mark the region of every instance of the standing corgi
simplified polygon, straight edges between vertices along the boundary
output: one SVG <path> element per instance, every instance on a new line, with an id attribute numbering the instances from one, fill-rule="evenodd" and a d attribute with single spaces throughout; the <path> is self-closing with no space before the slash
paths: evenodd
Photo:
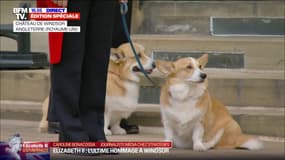
<path id="1" fill-rule="evenodd" d="M 178 148 L 192 148 L 196 151 L 205 151 L 211 148 L 245 148 L 251 150 L 257 150 L 262 148 L 263 146 L 262 142 L 256 137 L 243 134 L 241 129 L 237 122 L 232 118 L 225 106 L 216 99 L 210 96 L 208 89 L 207 75 L 203 70 L 208 61 L 208 55 L 206 54 L 197 59 L 191 57 L 178 59 L 174 62 L 170 62 L 159 60 L 156 63 L 158 70 L 167 76 L 165 84 L 162 86 L 160 99 L 162 119 L 164 127 L 166 141 L 167 140 L 173 141 L 174 146 Z"/>
<path id="2" fill-rule="evenodd" d="M 120 120 L 123 118 L 127 118 L 135 111 L 138 101 L 139 96 L 140 80 L 141 71 L 135 58 L 132 51 L 131 47 L 129 43 L 121 44 L 118 48 L 114 48 L 111 53 L 108 71 L 107 90 L 106 100 L 105 107 L 105 119 L 104 130 L 106 135 L 117 134 L 126 134 L 126 131 L 120 127 Z M 134 42 L 134 46 L 140 60 L 145 70 L 150 75 L 155 67 L 154 61 L 150 57 L 146 55 L 144 46 Z M 110 131 L 108 128 L 110 125 Z"/>

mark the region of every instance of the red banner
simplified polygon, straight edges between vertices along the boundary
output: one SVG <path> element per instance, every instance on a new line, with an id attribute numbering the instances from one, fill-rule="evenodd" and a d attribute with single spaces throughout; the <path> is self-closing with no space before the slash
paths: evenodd
<path id="1" fill-rule="evenodd" d="M 42 152 L 49 152 L 49 148 L 50 144 L 49 143 L 51 142 L 23 142 L 21 151 L 25 153 L 29 153 Z"/>
<path id="2" fill-rule="evenodd" d="M 67 13 L 29 13 L 29 17 L 28 15 L 29 20 L 80 20 L 80 13 L 76 12 L 71 12 Z"/>

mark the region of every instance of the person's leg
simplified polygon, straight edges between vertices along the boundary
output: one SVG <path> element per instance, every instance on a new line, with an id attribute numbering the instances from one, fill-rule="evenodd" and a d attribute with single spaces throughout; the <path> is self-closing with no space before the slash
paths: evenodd
<path id="1" fill-rule="evenodd" d="M 81 32 L 75 33 L 64 33 L 63 45 L 62 54 L 62 61 L 58 64 L 52 66 L 52 81 L 51 106 L 54 110 L 56 119 L 60 122 L 61 130 L 59 138 L 60 141 L 89 141 L 89 138 L 87 134 L 83 129 L 79 117 L 79 100 L 80 92 L 81 74 L 83 57 L 85 50 L 85 38 L 86 26 L 90 4 L 89 0 L 80 1 L 76 0 L 69 0 L 68 5 L 68 10 L 74 12 L 80 12 L 81 16 L 80 21 L 70 21 L 68 25 L 71 26 L 81 26 Z"/>
<path id="2" fill-rule="evenodd" d="M 49 96 L 48 111 L 47 115 L 48 115 L 47 119 L 48 123 L 48 133 L 59 133 L 60 131 L 60 125 L 56 116 L 55 107 L 56 106 L 51 103 L 55 103 L 52 99 L 51 97 L 53 97 L 53 82 L 54 84 L 53 79 L 53 68 L 51 64 L 50 69 L 50 89 Z"/>
<path id="3" fill-rule="evenodd" d="M 97 0 L 91 2 L 91 9 L 89 15 L 87 30 L 86 43 L 86 48 L 83 65 L 82 72 L 82 77 L 80 95 L 80 117 L 84 128 L 87 132 L 89 136 L 91 141 L 105 140 L 104 127 L 104 110 L 105 104 L 106 86 L 108 66 L 112 37 L 113 16 L 114 6 L 115 0 L 111 1 L 109 0 L 107 1 Z"/>

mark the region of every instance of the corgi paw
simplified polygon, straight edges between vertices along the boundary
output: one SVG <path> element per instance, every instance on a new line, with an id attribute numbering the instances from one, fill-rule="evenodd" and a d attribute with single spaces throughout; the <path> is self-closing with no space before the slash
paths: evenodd
<path id="1" fill-rule="evenodd" d="M 48 128 L 38 128 L 38 132 L 43 133 L 47 133 L 48 132 Z"/>
<path id="2" fill-rule="evenodd" d="M 41 121 L 39 125 L 38 131 L 41 133 L 45 133 L 48 132 L 48 121 Z"/>
<path id="3" fill-rule="evenodd" d="M 202 142 L 196 142 L 195 144 L 194 142 L 193 150 L 196 151 L 200 151 L 198 152 L 204 151 L 208 150 L 207 149 Z"/>
<path id="4" fill-rule="evenodd" d="M 111 130 L 113 134 L 119 135 L 123 135 L 127 134 L 125 130 L 122 128 L 118 126 L 115 126 L 111 127 Z"/>
<path id="5" fill-rule="evenodd" d="M 105 135 L 108 136 L 112 135 L 112 134 L 111 130 L 107 129 L 104 129 Z"/>

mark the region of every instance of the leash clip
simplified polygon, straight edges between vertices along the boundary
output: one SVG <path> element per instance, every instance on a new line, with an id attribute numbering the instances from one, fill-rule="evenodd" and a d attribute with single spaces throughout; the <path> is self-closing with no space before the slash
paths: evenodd
<path id="1" fill-rule="evenodd" d="M 127 1 L 122 0 L 121 2 L 120 0 L 120 11 L 122 15 L 126 15 L 126 14 L 128 11 L 128 6 Z"/>

